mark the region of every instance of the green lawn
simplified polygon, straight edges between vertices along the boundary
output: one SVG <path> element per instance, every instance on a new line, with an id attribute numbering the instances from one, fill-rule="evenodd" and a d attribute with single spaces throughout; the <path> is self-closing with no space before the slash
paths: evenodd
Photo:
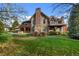
<path id="1" fill-rule="evenodd" d="M 62 55 L 60 56 L 66 55 L 70 56 L 71 55 L 79 55 L 79 40 L 77 40 L 71 39 L 65 36 L 61 36 L 57 35 L 58 36 L 53 36 L 39 37 L 31 37 L 33 36 L 22 37 L 18 38 L 20 37 L 16 38 L 15 36 L 15 39 L 14 39 L 10 42 L 8 44 L 4 44 L 2 49 L 2 47 L 0 47 L 0 53 L 1 51 L 0 55 L 21 55 L 26 56 L 26 55 L 30 56 L 30 55 L 35 56 L 39 55 L 37 56 L 49 56 L 54 55 L 52 56 L 57 56 Z"/>

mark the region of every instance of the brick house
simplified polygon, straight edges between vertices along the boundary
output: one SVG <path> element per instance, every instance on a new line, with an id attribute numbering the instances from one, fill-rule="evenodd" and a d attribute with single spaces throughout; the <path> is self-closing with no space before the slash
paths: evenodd
<path id="1" fill-rule="evenodd" d="M 47 33 L 51 30 L 55 31 L 59 31 L 63 33 L 63 32 L 67 32 L 67 26 L 64 22 L 64 18 L 63 17 L 59 18 L 52 16 L 50 17 L 46 15 L 42 12 L 40 8 L 37 8 L 35 12 L 29 20 L 30 21 L 26 21 L 21 24 L 20 29 L 21 31 L 26 32 L 32 33 L 36 32 L 41 33 L 42 32 Z"/>
<path id="2" fill-rule="evenodd" d="M 20 31 L 21 31 L 29 33 L 31 29 L 31 24 L 30 23 L 32 22 L 28 21 L 23 22 L 20 26 L 19 25 Z"/>

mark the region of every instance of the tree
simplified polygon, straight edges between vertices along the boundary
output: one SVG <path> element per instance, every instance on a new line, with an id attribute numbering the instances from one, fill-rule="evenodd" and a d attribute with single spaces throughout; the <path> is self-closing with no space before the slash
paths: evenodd
<path id="1" fill-rule="evenodd" d="M 26 11 L 22 8 L 18 6 L 19 7 L 15 7 L 18 5 L 9 3 L 3 3 L 5 4 L 0 4 L 1 5 L 0 10 L 0 18 L 5 24 L 6 25 L 11 25 L 12 23 L 12 19 L 13 21 L 14 16 L 19 17 L 19 13 L 21 15 L 26 13 Z"/>
<path id="2" fill-rule="evenodd" d="M 12 25 L 12 29 L 15 30 L 15 29 L 19 24 L 17 20 L 15 20 Z"/>
<path id="3" fill-rule="evenodd" d="M 0 32 L 3 32 L 4 30 L 4 25 L 0 20 Z"/>
<path id="4" fill-rule="evenodd" d="M 69 35 L 78 34 L 79 32 L 79 4 L 75 4 L 73 7 L 71 12 L 70 15 L 69 19 L 68 24 Z"/>

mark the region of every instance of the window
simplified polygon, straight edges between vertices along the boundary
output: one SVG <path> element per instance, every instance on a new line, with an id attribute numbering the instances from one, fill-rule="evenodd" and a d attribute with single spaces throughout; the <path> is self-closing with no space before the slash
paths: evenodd
<path id="1" fill-rule="evenodd" d="M 45 23 L 45 18 L 43 21 L 44 25 Z"/>

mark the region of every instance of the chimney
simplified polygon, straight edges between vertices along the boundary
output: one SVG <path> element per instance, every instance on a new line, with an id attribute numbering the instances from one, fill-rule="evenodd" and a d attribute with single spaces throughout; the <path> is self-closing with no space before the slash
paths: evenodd
<path id="1" fill-rule="evenodd" d="M 39 28 L 41 24 L 41 8 L 37 8 L 36 11 L 36 16 L 34 17 L 36 17 L 35 21 L 36 25 L 36 29 L 39 33 L 41 30 L 41 28 Z"/>
<path id="2" fill-rule="evenodd" d="M 37 8 L 36 11 L 36 24 L 40 24 L 41 18 L 41 8 Z"/>
<path id="3" fill-rule="evenodd" d="M 37 12 L 41 12 L 41 8 L 37 8 L 36 11 Z"/>

